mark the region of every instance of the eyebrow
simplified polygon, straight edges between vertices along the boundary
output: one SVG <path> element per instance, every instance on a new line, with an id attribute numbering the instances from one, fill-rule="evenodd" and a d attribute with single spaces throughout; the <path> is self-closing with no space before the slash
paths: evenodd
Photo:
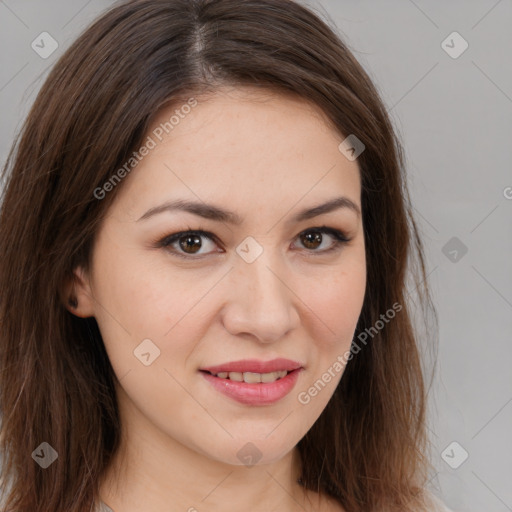
<path id="1" fill-rule="evenodd" d="M 136 222 L 144 220 L 163 212 L 174 211 L 183 211 L 211 220 L 237 225 L 241 225 L 244 219 L 236 213 L 211 204 L 187 200 L 173 200 L 147 210 Z M 346 208 L 355 212 L 360 217 L 361 213 L 359 206 L 347 197 L 342 196 L 330 200 L 327 202 L 301 211 L 289 220 L 288 223 L 304 221 L 339 209 Z"/>

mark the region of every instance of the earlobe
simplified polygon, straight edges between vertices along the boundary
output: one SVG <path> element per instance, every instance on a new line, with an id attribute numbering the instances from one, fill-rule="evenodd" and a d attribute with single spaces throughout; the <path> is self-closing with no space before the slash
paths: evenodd
<path id="1" fill-rule="evenodd" d="M 61 298 L 67 310 L 76 316 L 83 318 L 86 318 L 94 316 L 94 302 L 88 276 L 82 267 L 78 267 L 73 270 L 73 275 L 69 278 L 68 278 L 61 291 Z"/>
<path id="2" fill-rule="evenodd" d="M 78 308 L 78 301 L 76 297 L 72 295 L 70 295 L 68 299 L 68 304 L 71 308 L 76 309 Z"/>

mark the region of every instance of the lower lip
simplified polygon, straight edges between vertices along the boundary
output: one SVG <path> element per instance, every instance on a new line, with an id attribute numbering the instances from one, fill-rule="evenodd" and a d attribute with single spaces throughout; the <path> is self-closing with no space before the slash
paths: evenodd
<path id="1" fill-rule="evenodd" d="M 201 373 L 206 380 L 218 391 L 240 403 L 251 405 L 267 405 L 275 403 L 290 393 L 297 381 L 301 368 L 289 372 L 285 377 L 270 383 L 248 383 L 219 378 L 201 370 Z"/>

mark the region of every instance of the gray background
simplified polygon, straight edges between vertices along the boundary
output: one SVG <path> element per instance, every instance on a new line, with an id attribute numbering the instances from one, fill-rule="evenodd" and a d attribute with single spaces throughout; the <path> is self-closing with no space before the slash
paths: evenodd
<path id="1" fill-rule="evenodd" d="M 306 0 L 307 4 L 330 19 L 376 84 L 405 146 L 413 204 L 427 250 L 427 270 L 440 320 L 440 340 L 437 375 L 431 395 L 429 421 L 433 446 L 432 460 L 437 469 L 429 485 L 455 511 L 512 512 L 512 375 L 510 368 L 512 349 L 512 228 L 512 77 L 510 53 L 512 49 L 512 0 L 434 2 L 405 0 L 376 1 Z M 105 0 L 8 0 L 0 1 L 0 160 L 4 162 L 11 143 L 49 68 L 79 32 L 112 2 Z M 30 45 L 45 30 L 60 44 L 54 54 L 43 60 Z M 456 31 L 468 42 L 468 49 L 454 59 L 444 49 L 449 44 L 452 52 L 461 50 L 461 40 L 449 35 Z M 465 451 L 469 457 L 462 462 Z"/>

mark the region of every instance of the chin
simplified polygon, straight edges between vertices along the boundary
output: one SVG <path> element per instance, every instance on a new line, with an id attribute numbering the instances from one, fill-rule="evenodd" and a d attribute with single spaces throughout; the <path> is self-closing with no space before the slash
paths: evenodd
<path id="1" fill-rule="evenodd" d="M 283 441 L 277 442 L 270 439 L 252 440 L 246 436 L 245 438 L 233 439 L 221 446 L 217 444 L 216 449 L 205 452 L 210 458 L 229 465 L 251 467 L 271 464 L 280 460 L 293 450 L 296 445 L 290 445 L 284 446 Z"/>

